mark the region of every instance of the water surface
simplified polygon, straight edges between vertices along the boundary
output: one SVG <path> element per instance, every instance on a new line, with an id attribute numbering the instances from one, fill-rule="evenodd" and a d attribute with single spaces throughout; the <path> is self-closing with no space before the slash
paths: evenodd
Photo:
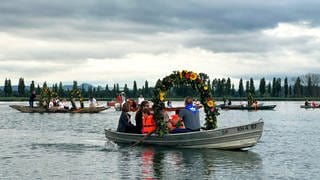
<path id="1" fill-rule="evenodd" d="M 10 104 L 28 104 L 24 102 L 0 102 L 0 178 L 7 179 L 129 179 L 151 178 L 168 179 L 308 179 L 319 179 L 320 159 L 319 122 L 320 109 L 303 109 L 298 106 L 304 102 L 268 102 L 264 104 L 277 104 L 276 110 L 260 111 L 246 111 L 222 110 L 218 120 L 218 127 L 224 127 L 245 124 L 263 118 L 265 123 L 263 135 L 259 143 L 247 151 L 227 151 L 207 149 L 180 149 L 141 147 L 130 148 L 126 146 L 119 146 L 105 139 L 103 129 L 108 128 L 115 129 L 117 124 L 120 113 L 110 109 L 98 114 L 29 114 L 21 113 L 9 107 Z M 174 102 L 173 105 L 181 104 L 181 102 Z"/>

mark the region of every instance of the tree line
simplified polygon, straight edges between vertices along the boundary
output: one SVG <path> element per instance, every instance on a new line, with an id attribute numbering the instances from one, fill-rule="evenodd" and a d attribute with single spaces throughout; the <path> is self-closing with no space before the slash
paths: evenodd
<path id="1" fill-rule="evenodd" d="M 208 81 L 207 83 L 213 97 L 246 97 L 249 92 L 256 97 L 280 97 L 284 98 L 297 97 L 320 97 L 320 89 L 319 85 L 320 79 L 320 74 L 308 74 L 293 78 L 290 81 L 286 76 L 283 81 L 280 77 L 275 77 L 271 80 L 268 81 L 264 78 L 255 81 L 251 78 L 247 80 L 240 78 L 237 88 L 230 78 L 218 78 Z M 99 98 L 113 98 L 121 92 L 125 92 L 128 97 L 136 98 L 140 95 L 149 98 L 153 95 L 153 89 L 155 88 L 149 86 L 149 82 L 146 80 L 143 86 L 138 88 L 136 81 L 132 81 L 134 86 L 130 87 L 126 84 L 120 88 L 120 84 L 116 83 L 110 86 L 107 83 L 104 87 L 100 86 L 95 87 L 93 86 L 85 86 L 84 84 L 78 85 L 77 81 L 74 81 L 72 87 L 66 89 L 62 83 L 63 82 L 55 83 L 50 88 L 52 92 L 56 92 L 61 97 L 69 97 L 70 90 L 79 89 L 83 97 L 89 97 L 91 96 Z M 40 94 L 42 87 L 48 87 L 46 82 L 43 83 L 41 87 L 38 83 L 36 87 L 34 80 L 28 87 L 25 85 L 24 78 L 20 78 L 16 90 L 13 90 L 11 80 L 6 78 L 3 89 L 0 90 L 0 97 L 28 97 L 32 91 L 36 91 L 36 94 Z M 190 87 L 181 87 L 177 85 L 167 92 L 166 96 L 170 98 L 178 98 L 188 96 L 196 96 L 199 94 Z M 260 82 L 256 86 L 255 82 Z"/>

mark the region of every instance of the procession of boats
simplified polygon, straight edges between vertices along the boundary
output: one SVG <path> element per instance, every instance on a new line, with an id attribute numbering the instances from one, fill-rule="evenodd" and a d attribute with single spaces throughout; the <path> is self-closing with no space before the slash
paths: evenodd
<path id="1" fill-rule="evenodd" d="M 226 149 L 240 149 L 252 147 L 258 143 L 262 135 L 263 131 L 264 121 L 261 119 L 258 121 L 233 127 L 219 128 L 211 130 L 203 130 L 196 132 L 192 132 L 173 134 L 166 134 L 161 137 L 156 134 L 151 135 L 143 141 L 142 145 L 155 146 L 162 146 L 180 148 L 203 148 Z M 28 106 L 18 105 L 10 105 L 10 107 L 24 113 L 98 113 L 108 109 L 115 105 L 110 103 L 111 106 L 101 107 L 87 107 L 75 109 L 51 109 L 40 107 L 34 107 L 32 108 Z M 126 144 L 130 145 L 135 143 L 146 136 L 143 134 L 138 134 L 118 132 L 109 128 L 105 128 L 105 138 L 118 144 Z M 262 102 L 260 106 L 254 107 L 239 105 L 219 105 L 217 106 L 223 110 L 273 110 L 277 105 L 263 105 Z M 184 108 L 182 107 L 166 107 L 164 111 L 178 111 Z M 299 107 L 308 109 L 311 108 L 320 108 L 319 106 L 308 106 L 302 105 Z"/>
<path id="2" fill-rule="evenodd" d="M 10 107 L 24 113 L 98 113 L 105 110 L 109 109 L 111 107 L 88 107 L 73 109 L 55 108 L 50 108 L 38 107 L 34 107 L 18 105 L 10 105 Z"/>

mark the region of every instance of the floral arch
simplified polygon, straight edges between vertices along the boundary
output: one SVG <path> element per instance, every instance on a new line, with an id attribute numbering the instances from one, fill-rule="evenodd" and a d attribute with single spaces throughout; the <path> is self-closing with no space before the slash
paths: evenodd
<path id="1" fill-rule="evenodd" d="M 154 95 L 152 99 L 153 104 L 154 118 L 157 128 L 155 132 L 161 136 L 167 133 L 166 124 L 163 117 L 162 112 L 165 107 L 164 101 L 165 101 L 166 92 L 175 85 L 185 86 L 189 85 L 195 90 L 199 92 L 200 96 L 200 101 L 204 108 L 204 111 L 206 115 L 205 120 L 205 128 L 208 130 L 217 128 L 216 120 L 216 116 L 220 114 L 219 113 L 217 108 L 215 108 L 215 102 L 211 96 L 211 94 L 208 85 L 207 86 L 208 77 L 206 74 L 202 73 L 197 74 L 197 73 L 190 71 L 185 70 L 181 71 L 176 71 L 160 80 L 157 81 L 154 91 Z"/>

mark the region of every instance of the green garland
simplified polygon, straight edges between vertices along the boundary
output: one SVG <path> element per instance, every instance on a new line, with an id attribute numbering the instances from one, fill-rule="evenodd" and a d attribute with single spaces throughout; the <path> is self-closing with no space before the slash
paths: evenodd
<path id="1" fill-rule="evenodd" d="M 48 108 L 50 102 L 52 98 L 59 98 L 58 94 L 55 92 L 51 92 L 49 88 L 47 87 L 43 87 L 40 94 L 39 105 L 41 107 Z"/>
<path id="2" fill-rule="evenodd" d="M 81 94 L 80 90 L 78 89 L 74 89 L 70 91 L 70 96 L 71 102 L 73 98 L 79 98 L 80 104 L 82 109 L 84 106 L 83 101 L 84 99 Z"/>
<path id="3" fill-rule="evenodd" d="M 165 95 L 167 91 L 175 85 L 185 86 L 190 85 L 193 89 L 198 91 L 200 94 L 200 101 L 204 107 L 204 110 L 206 114 L 205 122 L 205 126 L 207 130 L 214 129 L 217 127 L 216 120 L 216 116 L 219 115 L 218 109 L 215 108 L 215 103 L 212 97 L 207 85 L 208 77 L 206 74 L 202 73 L 197 74 L 191 71 L 182 70 L 182 72 L 178 71 L 174 71 L 171 75 L 167 76 L 161 80 L 158 80 L 155 87 L 154 94 L 152 99 L 153 105 L 154 116 L 153 116 L 156 123 L 156 133 L 161 136 L 168 133 L 165 120 L 164 122 L 163 110 L 165 107 L 164 100 L 165 102 Z"/>

